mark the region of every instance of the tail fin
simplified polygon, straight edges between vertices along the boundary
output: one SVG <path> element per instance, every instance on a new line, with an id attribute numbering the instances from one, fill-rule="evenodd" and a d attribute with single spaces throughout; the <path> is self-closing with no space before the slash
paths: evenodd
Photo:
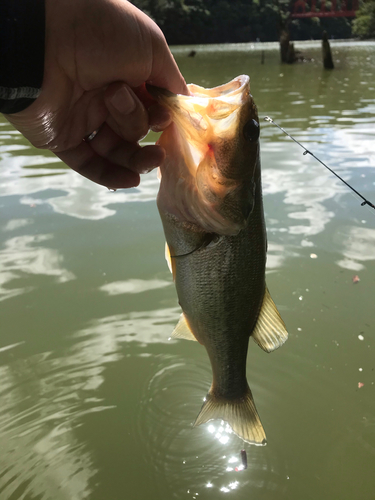
<path id="1" fill-rule="evenodd" d="M 210 390 L 199 414 L 193 426 L 198 426 L 211 420 L 216 419 L 221 419 L 227 422 L 238 436 L 248 443 L 261 446 L 266 444 L 266 436 L 258 414 L 255 405 L 249 386 L 245 395 L 241 398 L 230 400 L 215 396 Z"/>

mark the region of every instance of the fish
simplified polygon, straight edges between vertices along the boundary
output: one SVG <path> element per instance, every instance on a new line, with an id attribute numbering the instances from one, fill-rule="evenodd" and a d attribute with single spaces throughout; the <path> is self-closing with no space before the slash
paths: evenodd
<path id="1" fill-rule="evenodd" d="M 197 341 L 206 348 L 212 369 L 213 380 L 194 425 L 198 426 L 211 420 L 221 419 L 228 423 L 235 434 L 250 444 L 266 445 L 266 436 L 246 377 L 247 355 L 250 336 L 265 352 L 270 352 L 281 346 L 288 338 L 286 327 L 268 291 L 265 280 L 267 241 L 262 198 L 259 137 L 260 129 L 256 105 L 250 91 L 250 80 L 248 75 L 240 75 L 228 83 L 212 88 L 206 88 L 193 84 L 188 85 L 190 95 L 176 95 L 166 90 L 148 85 L 147 90 L 159 103 L 168 108 L 172 116 L 172 122 L 157 141 L 166 150 L 166 157 L 160 169 L 160 183 L 157 202 L 166 240 L 166 258 L 173 277 L 182 313 L 171 337 Z"/>

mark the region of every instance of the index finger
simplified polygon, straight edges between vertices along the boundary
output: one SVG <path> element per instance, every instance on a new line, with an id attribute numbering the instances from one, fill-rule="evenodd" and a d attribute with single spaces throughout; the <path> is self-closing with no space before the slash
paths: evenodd
<path id="1" fill-rule="evenodd" d="M 139 174 L 125 167 L 122 167 L 99 155 L 93 150 L 89 144 L 82 141 L 79 145 L 67 151 L 56 153 L 59 158 L 71 168 L 81 175 L 96 183 L 109 188 L 128 188 L 138 186 L 140 179 Z"/>

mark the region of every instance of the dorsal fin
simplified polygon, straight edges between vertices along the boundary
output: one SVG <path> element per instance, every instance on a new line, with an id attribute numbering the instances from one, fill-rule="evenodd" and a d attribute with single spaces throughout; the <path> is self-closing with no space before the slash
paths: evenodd
<path id="1" fill-rule="evenodd" d="M 284 344 L 288 337 L 288 333 L 285 325 L 278 311 L 276 306 L 271 297 L 266 286 L 263 302 L 256 325 L 252 333 L 253 340 L 266 352 L 271 352 Z"/>
<path id="2" fill-rule="evenodd" d="M 183 313 L 182 313 L 178 322 L 173 332 L 172 333 L 171 338 L 179 339 L 183 339 L 196 341 L 197 340 L 191 330 L 189 326 Z"/>

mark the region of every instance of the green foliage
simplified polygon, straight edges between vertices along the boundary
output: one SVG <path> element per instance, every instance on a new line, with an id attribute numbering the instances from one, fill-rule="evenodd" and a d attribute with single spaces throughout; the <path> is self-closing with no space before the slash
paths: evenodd
<path id="1" fill-rule="evenodd" d="M 287 29 L 291 31 L 291 40 L 316 38 L 320 39 L 324 30 L 336 38 L 346 38 L 351 36 L 351 22 L 344 18 L 322 18 L 290 19 L 291 7 L 294 0 L 135 0 L 132 2 L 152 17 L 161 28 L 170 44 L 226 43 L 230 42 L 269 41 L 277 41 L 282 30 Z M 371 4 L 375 5 L 375 0 L 366 0 Z"/>
<path id="2" fill-rule="evenodd" d="M 375 0 L 368 0 L 363 2 L 360 8 L 357 12 L 356 18 L 353 23 L 353 34 L 361 38 L 371 38 L 375 37 Z"/>
<path id="3" fill-rule="evenodd" d="M 294 40 L 309 39 L 307 38 L 316 39 L 321 39 L 323 31 L 327 31 L 329 37 L 338 38 L 350 38 L 351 34 L 351 21 L 344 17 L 334 18 L 329 17 L 325 18 L 321 18 L 313 17 L 314 18 L 297 19 L 293 20 L 290 26 L 291 38 Z"/>

